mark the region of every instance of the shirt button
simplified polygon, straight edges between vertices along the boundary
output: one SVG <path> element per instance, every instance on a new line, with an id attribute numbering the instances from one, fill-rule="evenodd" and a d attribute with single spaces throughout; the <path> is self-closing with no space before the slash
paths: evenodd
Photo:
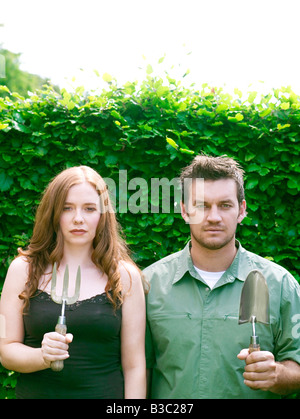
<path id="1" fill-rule="evenodd" d="M 208 287 L 206 287 L 205 290 L 208 291 L 211 289 Z"/>

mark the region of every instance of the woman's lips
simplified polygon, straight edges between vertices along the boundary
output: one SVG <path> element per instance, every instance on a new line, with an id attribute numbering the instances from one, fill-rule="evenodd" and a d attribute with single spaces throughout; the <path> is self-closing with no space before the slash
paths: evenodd
<path id="1" fill-rule="evenodd" d="M 85 231 L 87 230 L 79 229 L 74 229 L 70 231 L 71 233 L 77 235 L 81 235 L 87 232 Z"/>

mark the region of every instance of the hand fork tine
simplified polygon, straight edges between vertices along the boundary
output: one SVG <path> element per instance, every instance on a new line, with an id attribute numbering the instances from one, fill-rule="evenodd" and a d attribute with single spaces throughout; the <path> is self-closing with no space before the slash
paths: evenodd
<path id="1" fill-rule="evenodd" d="M 69 280 L 69 269 L 67 264 L 65 270 L 64 274 L 63 285 L 62 296 L 62 300 L 66 300 L 67 303 L 68 296 Z"/>
<path id="2" fill-rule="evenodd" d="M 73 304 L 78 300 L 80 292 L 81 278 L 81 272 L 80 265 L 78 268 L 76 277 L 75 290 L 74 295 L 71 297 L 68 296 L 69 280 L 69 269 L 67 264 L 66 267 L 64 274 L 63 287 L 62 296 L 58 296 L 56 292 L 56 284 L 57 274 L 56 261 L 54 264 L 51 283 L 51 296 L 52 300 L 58 304 L 62 304 L 63 300 L 64 299 L 68 305 Z"/>

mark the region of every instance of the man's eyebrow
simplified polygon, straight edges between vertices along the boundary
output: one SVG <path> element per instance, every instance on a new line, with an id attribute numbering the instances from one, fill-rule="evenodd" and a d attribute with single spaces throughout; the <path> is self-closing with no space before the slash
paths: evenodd
<path id="1" fill-rule="evenodd" d="M 194 200 L 193 200 L 192 204 L 195 205 L 200 204 L 204 204 L 208 203 L 208 201 L 201 199 L 196 199 Z M 234 202 L 233 200 L 229 198 L 228 199 L 224 198 L 226 199 L 221 199 L 221 200 L 217 202 L 222 203 L 229 203 L 233 204 Z"/>
<path id="2" fill-rule="evenodd" d="M 225 199 L 218 201 L 221 203 L 234 203 L 234 201 L 232 199 L 228 198 L 229 199 Z"/>

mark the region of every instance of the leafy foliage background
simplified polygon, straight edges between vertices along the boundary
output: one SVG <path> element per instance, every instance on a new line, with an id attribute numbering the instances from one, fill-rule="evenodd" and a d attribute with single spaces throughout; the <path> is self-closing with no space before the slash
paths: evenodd
<path id="1" fill-rule="evenodd" d="M 116 213 L 134 257 L 141 268 L 183 247 L 189 238 L 189 229 L 178 213 L 151 213 L 150 190 L 152 178 L 176 178 L 184 166 L 188 165 L 195 155 L 202 152 L 211 155 L 228 155 L 238 160 L 246 172 L 246 197 L 249 214 L 238 229 L 237 237 L 247 249 L 275 261 L 285 267 L 299 280 L 300 255 L 299 222 L 299 178 L 300 98 L 289 88 L 277 89 L 259 98 L 254 91 L 245 98 L 237 88 L 233 96 L 203 84 L 200 90 L 185 87 L 167 75 L 165 79 L 153 76 L 152 67 L 148 65 L 146 78 L 142 84 L 128 82 L 121 87 L 106 73 L 107 89 L 97 93 L 88 93 L 81 87 L 70 93 L 63 89 L 59 94 L 49 85 L 25 98 L 0 85 L 3 98 L 0 98 L 0 205 L 0 290 L 9 264 L 20 246 L 26 246 L 32 232 L 35 209 L 46 186 L 55 175 L 66 167 L 83 164 L 93 167 L 104 177 L 113 179 L 119 185 L 119 170 L 127 170 L 127 182 L 134 178 L 144 178 L 149 186 L 148 199 L 148 212 Z M 4 370 L 0 364 L 0 397 L 10 397 L 16 382 L 16 374 Z M 137 191 L 128 189 L 128 199 Z"/>

